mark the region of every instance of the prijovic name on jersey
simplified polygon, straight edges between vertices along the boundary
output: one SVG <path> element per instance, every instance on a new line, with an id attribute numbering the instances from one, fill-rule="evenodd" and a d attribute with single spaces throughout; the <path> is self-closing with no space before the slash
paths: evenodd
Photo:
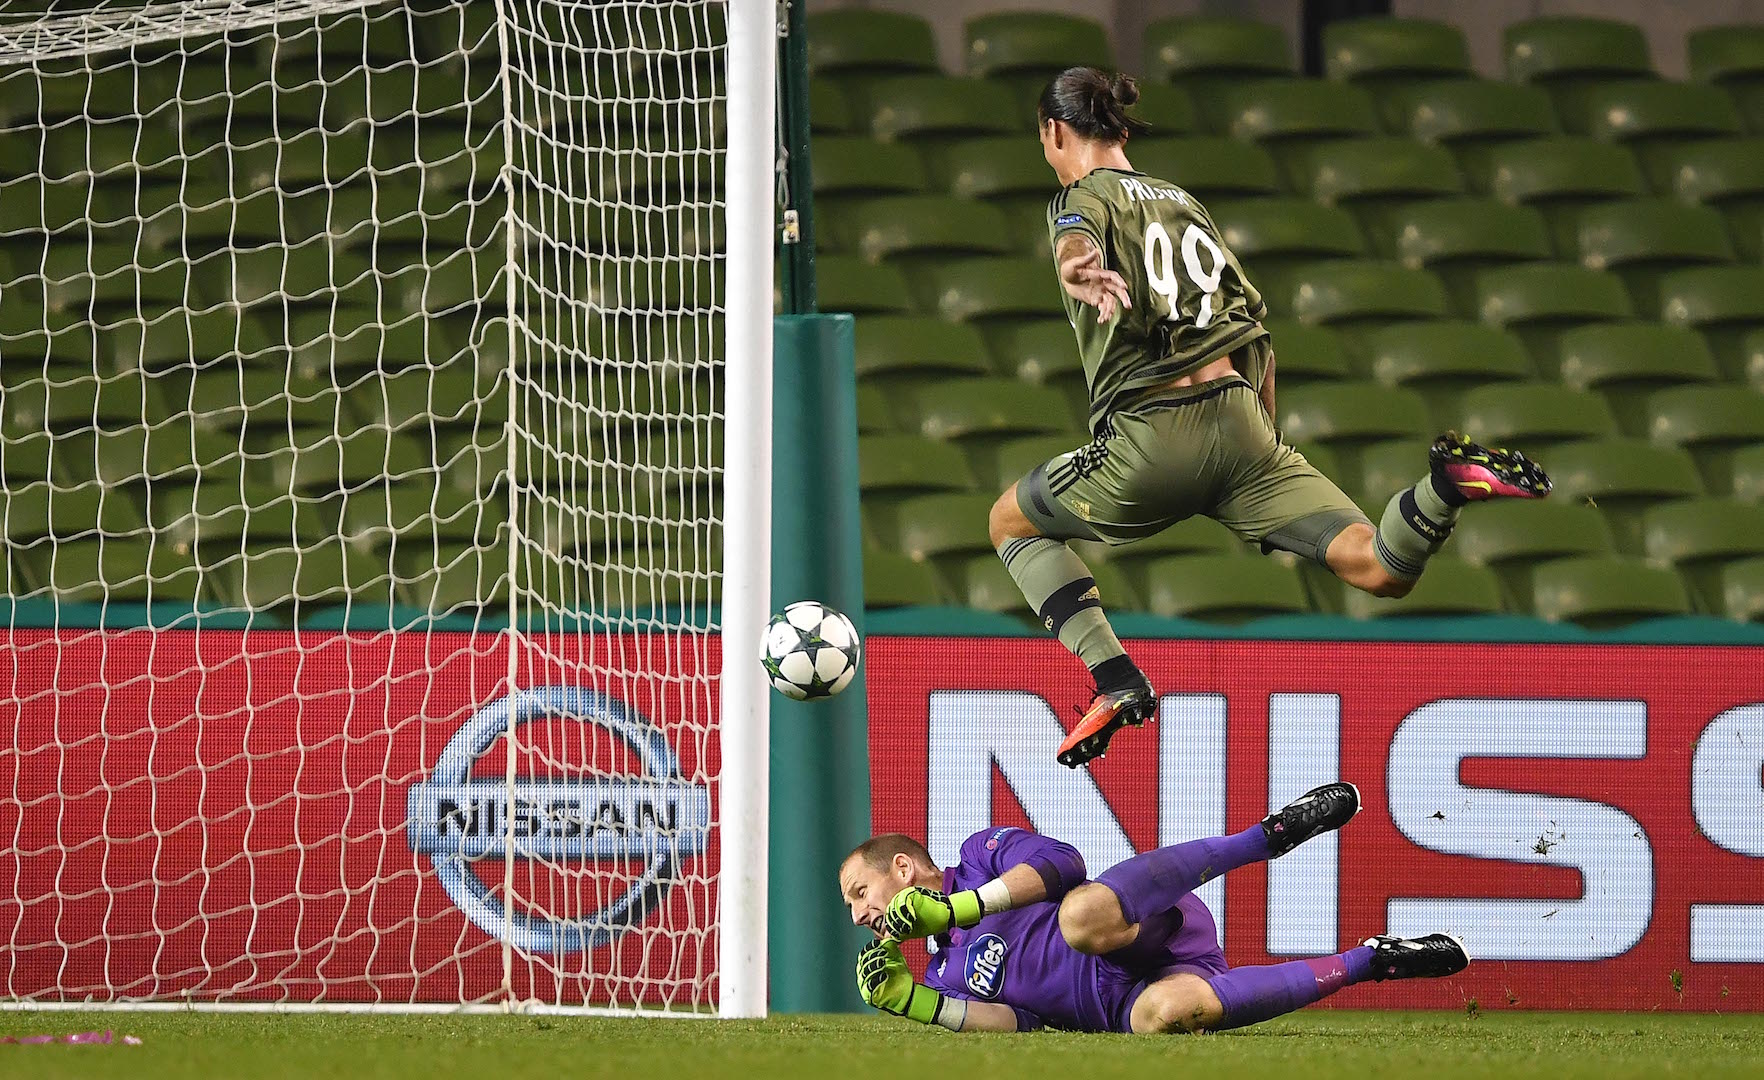
<path id="1" fill-rule="evenodd" d="M 1103 254 L 1104 264 L 1127 280 L 1133 307 L 1099 325 L 1095 313 L 1062 292 L 1067 313 L 1074 327 L 1087 378 L 1091 404 L 1089 421 L 1093 432 L 1118 404 L 1266 335 L 1259 322 L 1266 308 L 1204 208 L 1177 185 L 1144 174 L 1101 167 L 1064 188 L 1049 204 L 1049 232 L 1056 252 L 1060 236 L 1075 232 L 1088 236 Z M 1259 383 L 1260 372 L 1244 373 Z"/>

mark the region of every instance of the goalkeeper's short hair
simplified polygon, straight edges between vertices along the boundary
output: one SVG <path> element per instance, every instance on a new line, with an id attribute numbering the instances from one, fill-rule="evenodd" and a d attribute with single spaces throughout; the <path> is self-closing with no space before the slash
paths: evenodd
<path id="1" fill-rule="evenodd" d="M 855 858 L 860 858 L 872 869 L 887 870 L 896 854 L 904 854 L 920 865 L 935 868 L 925 844 L 907 835 L 898 833 L 887 833 L 870 838 L 857 846 L 846 858 L 846 863 Z"/>

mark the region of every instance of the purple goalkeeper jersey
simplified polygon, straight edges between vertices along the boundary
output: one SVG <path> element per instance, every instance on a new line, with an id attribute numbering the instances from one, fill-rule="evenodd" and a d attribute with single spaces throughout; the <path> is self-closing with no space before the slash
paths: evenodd
<path id="1" fill-rule="evenodd" d="M 955 998 L 1002 1003 L 1016 1010 L 1020 1031 L 1040 1026 L 1083 1031 L 1127 1031 L 1131 1007 L 1146 984 L 1173 973 L 1217 974 L 1227 970 L 1211 914 L 1199 899 L 1188 893 L 1169 911 L 1145 918 L 1134 945 L 1106 956 L 1084 955 L 1067 944 L 1058 928 L 1058 903 L 1042 902 L 985 917 L 971 929 L 953 929 L 927 942 L 932 952 L 924 983 Z M 1048 877 L 1047 865 L 1082 867 L 1082 859 L 1071 846 L 1032 832 L 1010 827 L 974 833 L 961 847 L 959 864 L 945 871 L 944 892 L 974 889 L 1017 865 L 1032 861 Z"/>

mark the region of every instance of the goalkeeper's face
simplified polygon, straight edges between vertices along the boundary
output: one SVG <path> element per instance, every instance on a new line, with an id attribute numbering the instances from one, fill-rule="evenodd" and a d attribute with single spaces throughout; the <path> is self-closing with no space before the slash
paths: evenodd
<path id="1" fill-rule="evenodd" d="M 880 937 L 882 915 L 895 895 L 914 883 L 917 871 L 912 860 L 904 854 L 896 854 L 885 868 L 876 868 L 861 857 L 853 856 L 841 867 L 839 879 L 842 896 L 850 910 L 854 924 L 867 927 Z"/>

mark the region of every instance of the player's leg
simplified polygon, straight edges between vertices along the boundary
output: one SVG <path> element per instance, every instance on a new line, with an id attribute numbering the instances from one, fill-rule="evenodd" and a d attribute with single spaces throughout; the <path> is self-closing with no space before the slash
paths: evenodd
<path id="1" fill-rule="evenodd" d="M 993 505 L 989 518 L 990 540 L 1044 626 L 1090 669 L 1099 694 L 1125 691 L 1150 691 L 1150 684 L 1129 657 L 1109 623 L 1095 579 L 1081 557 L 1065 542 L 1072 538 L 1097 539 L 1096 534 L 1046 493 L 1048 468 L 1066 465 L 1065 459 L 1055 459 L 1008 488 Z M 1020 505 L 1028 496 L 1047 509 L 1033 522 Z"/>
<path id="2" fill-rule="evenodd" d="M 1143 723 L 1154 715 L 1157 697 L 1149 681 L 1125 653 L 1102 608 L 1103 599 L 1088 568 L 1064 541 L 1085 538 L 1119 545 L 1156 532 L 1191 511 L 1183 505 L 1198 502 L 1180 477 L 1173 482 L 1156 463 L 1165 458 L 1190 462 L 1199 458 L 1165 446 L 1173 425 L 1130 413 L 1116 415 L 1103 435 L 1088 446 L 1037 467 L 1001 495 L 991 514 L 991 539 L 1013 577 L 1047 629 L 1089 666 L 1096 688 L 1094 698 L 1057 753 L 1060 763 L 1074 768 L 1101 755 L 1119 728 Z"/>
<path id="3" fill-rule="evenodd" d="M 1318 786 L 1250 828 L 1233 835 L 1185 842 L 1148 851 L 1121 862 L 1065 896 L 1058 911 L 1059 926 L 1067 943 L 1080 952 L 1103 956 L 1134 945 L 1149 918 L 1174 908 L 1179 900 L 1206 882 L 1239 867 L 1276 858 L 1314 836 L 1343 827 L 1360 809 L 1359 791 L 1351 784 L 1340 782 Z"/>
<path id="4" fill-rule="evenodd" d="M 1463 971 L 1469 960 L 1461 942 L 1445 934 L 1433 934 L 1414 940 L 1380 936 L 1339 954 L 1272 965 L 1235 968 L 1209 976 L 1183 973 L 1168 976 L 1146 986 L 1131 1006 L 1129 1024 L 1134 1033 L 1166 1033 L 1226 1030 L 1261 1022 L 1296 1010 L 1359 982 L 1396 979 L 1445 977 Z"/>
<path id="5" fill-rule="evenodd" d="M 1436 440 L 1429 451 L 1430 474 L 1390 499 L 1375 534 L 1362 528 L 1344 532 L 1328 550 L 1326 565 L 1348 584 L 1379 596 L 1404 596 L 1421 574 L 1429 557 L 1438 552 L 1450 535 L 1463 507 L 1470 502 L 1501 498 L 1540 498 L 1547 495 L 1552 484 L 1544 472 L 1518 452 L 1483 447 L 1450 431 Z"/>

